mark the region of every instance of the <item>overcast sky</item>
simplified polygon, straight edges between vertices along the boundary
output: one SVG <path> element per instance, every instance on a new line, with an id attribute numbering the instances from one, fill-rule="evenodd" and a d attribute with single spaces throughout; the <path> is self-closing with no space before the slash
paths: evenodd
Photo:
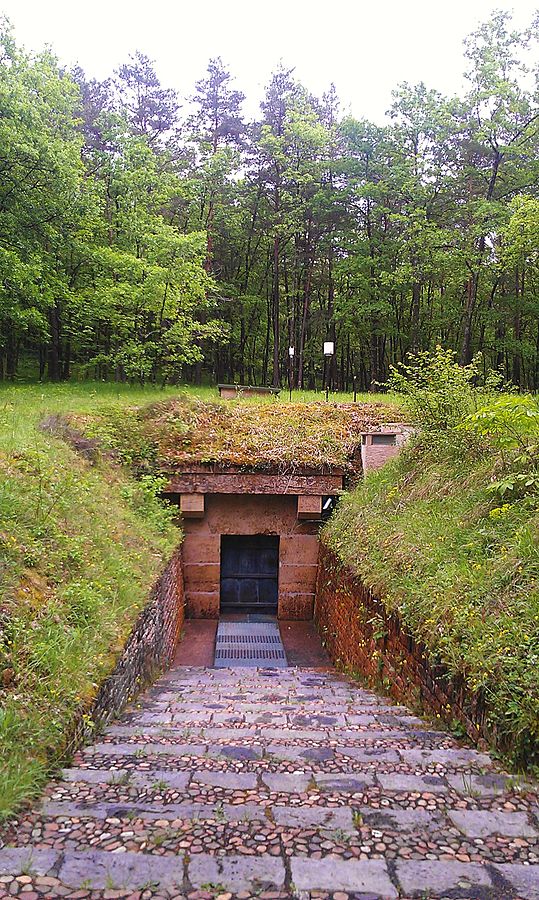
<path id="1" fill-rule="evenodd" d="M 15 26 L 17 41 L 33 51 L 49 43 L 64 63 L 79 63 L 90 76 L 105 78 L 137 48 L 156 60 L 158 73 L 164 85 L 176 88 L 182 97 L 191 93 L 194 81 L 201 76 L 210 57 L 220 55 L 237 77 L 237 85 L 247 96 L 246 113 L 255 115 L 265 82 L 278 61 L 296 68 L 296 75 L 312 92 L 320 94 L 334 81 L 346 111 L 381 122 L 391 101 L 391 91 L 400 81 L 422 81 L 446 94 L 458 91 L 462 84 L 462 39 L 496 8 L 513 8 L 517 25 L 529 24 L 539 0 L 515 0 L 509 5 L 491 0 L 325 0 L 199 0 L 78 0 L 0 0 L 0 8 Z"/>

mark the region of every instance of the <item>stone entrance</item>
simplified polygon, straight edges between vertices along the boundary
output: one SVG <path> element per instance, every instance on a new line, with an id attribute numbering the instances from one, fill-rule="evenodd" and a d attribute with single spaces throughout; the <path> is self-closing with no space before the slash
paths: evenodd
<path id="1" fill-rule="evenodd" d="M 218 619 L 221 611 L 221 587 L 225 588 L 224 601 L 229 608 L 236 603 L 266 608 L 286 620 L 310 620 L 313 614 L 319 544 L 320 511 L 305 519 L 298 518 L 298 496 L 292 494 L 222 493 L 215 492 L 204 495 L 204 516 L 199 518 L 183 518 L 184 539 L 182 549 L 187 617 Z M 228 536 L 246 543 L 253 538 L 251 561 L 232 557 Z M 249 574 L 245 569 L 252 563 L 256 583 L 246 578 L 240 590 L 236 576 Z M 266 554 L 265 565 L 269 562 L 268 553 L 276 555 L 271 568 L 262 572 L 256 561 Z M 257 553 L 255 543 L 269 538 L 268 548 Z M 262 575 L 270 575 L 269 579 L 262 579 Z M 262 580 L 269 582 L 263 587 Z M 274 549 L 269 551 L 272 541 Z"/>

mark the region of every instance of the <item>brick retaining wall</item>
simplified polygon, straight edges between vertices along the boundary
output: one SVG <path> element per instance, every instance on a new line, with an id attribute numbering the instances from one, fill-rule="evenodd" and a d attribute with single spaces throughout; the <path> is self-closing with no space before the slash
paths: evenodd
<path id="1" fill-rule="evenodd" d="M 172 663 L 183 623 L 185 609 L 181 552 L 179 548 L 173 555 L 164 571 L 153 587 L 148 602 L 140 612 L 114 671 L 103 682 L 90 712 L 91 719 L 100 728 L 121 711 L 132 698 L 157 675 Z"/>
<path id="2" fill-rule="evenodd" d="M 461 679 L 450 678 L 444 667 L 436 664 L 428 654 L 427 648 L 412 637 L 406 630 L 397 616 L 388 614 L 383 604 L 343 565 L 335 554 L 321 543 L 315 607 L 315 622 L 329 655 L 338 668 L 363 675 L 373 687 L 382 687 L 399 702 L 415 705 L 439 716 L 451 725 L 457 719 L 473 742 L 481 743 L 484 738 L 490 744 L 495 743 L 494 736 L 488 732 L 485 707 L 480 695 L 472 695 L 465 687 Z"/>

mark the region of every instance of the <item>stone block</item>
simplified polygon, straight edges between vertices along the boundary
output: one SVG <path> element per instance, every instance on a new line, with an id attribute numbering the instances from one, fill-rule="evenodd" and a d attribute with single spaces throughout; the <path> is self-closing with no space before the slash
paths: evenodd
<path id="1" fill-rule="evenodd" d="M 358 811 L 365 826 L 371 828 L 390 831 L 414 833 L 423 832 L 431 833 L 443 826 L 445 822 L 441 813 L 418 808 L 401 809 L 397 807 L 378 809 L 370 807 L 360 807 Z"/>
<path id="2" fill-rule="evenodd" d="M 507 789 L 509 782 L 508 776 L 500 775 L 495 773 L 482 775 L 464 773 L 457 775 L 446 775 L 447 781 L 451 787 L 463 796 L 491 796 L 503 793 Z"/>
<path id="3" fill-rule="evenodd" d="M 491 887 L 491 880 L 486 867 L 482 865 L 453 861 L 410 860 L 396 862 L 396 868 L 397 878 L 405 897 L 424 897 L 430 893 L 436 896 L 452 892 L 452 896 L 458 896 L 458 892 L 466 891 L 465 896 L 483 896 L 482 887 Z M 478 889 L 476 894 L 471 893 L 474 889 Z"/>
<path id="4" fill-rule="evenodd" d="M 434 750 L 417 748 L 405 749 L 400 751 L 403 761 L 409 765 L 414 766 L 426 766 L 436 764 L 453 767 L 463 767 L 474 766 L 484 767 L 492 765 L 492 760 L 487 754 L 481 753 L 475 750 L 466 748 L 461 748 L 453 750 L 441 749 Z"/>
<path id="5" fill-rule="evenodd" d="M 496 864 L 494 867 L 496 872 L 500 874 L 510 886 L 513 893 L 523 900 L 539 900 L 539 865 L 534 865 L 528 866 L 506 863 L 508 864 Z"/>
<path id="6" fill-rule="evenodd" d="M 322 496 L 312 495 L 300 495 L 297 499 L 297 515 L 298 519 L 315 519 L 317 520 L 321 518 L 322 508 Z"/>
<path id="7" fill-rule="evenodd" d="M 538 837 L 539 831 L 530 825 L 525 812 L 504 812 L 500 810 L 449 810 L 448 815 L 456 827 L 468 837 L 481 838 L 496 834 L 514 837 Z"/>
<path id="8" fill-rule="evenodd" d="M 271 792 L 282 793 L 303 793 L 307 791 L 313 780 L 312 775 L 299 772 L 300 773 L 277 773 L 279 774 L 264 773 L 260 776 L 263 782 Z"/>
<path id="9" fill-rule="evenodd" d="M 220 559 L 220 535 L 215 535 L 203 532 L 199 533 L 186 533 L 182 545 L 182 556 L 184 565 L 193 564 L 200 564 L 211 563 L 219 565 Z"/>
<path id="10" fill-rule="evenodd" d="M 389 877 L 387 866 L 383 860 L 339 860 L 334 858 L 314 859 L 292 857 L 290 861 L 292 881 L 296 890 L 308 892 L 319 891 L 352 891 L 355 897 L 360 894 L 381 898 L 397 898 L 398 894 Z"/>
<path id="11" fill-rule="evenodd" d="M 396 773 L 394 774 L 378 774 L 377 779 L 383 790 L 402 793 L 422 792 L 439 793 L 447 793 L 448 787 L 443 778 L 436 775 L 430 775 L 420 776 Z"/>
<path id="12" fill-rule="evenodd" d="M 199 519 L 204 518 L 205 506 L 205 499 L 203 493 L 184 493 L 180 495 L 180 512 L 184 518 Z"/>
<path id="13" fill-rule="evenodd" d="M 281 564 L 279 570 L 279 587 L 282 592 L 291 592 L 314 593 L 316 585 L 316 581 L 317 569 L 315 565 L 285 565 Z"/>
<path id="14" fill-rule="evenodd" d="M 361 774 L 356 775 L 338 774 L 321 774 L 315 773 L 313 776 L 319 789 L 325 792 L 346 793 L 361 793 L 374 785 L 374 780 L 372 776 Z"/>
<path id="15" fill-rule="evenodd" d="M 256 895 L 260 889 L 280 889 L 284 886 L 285 876 L 285 871 L 283 863 L 280 859 L 268 856 L 263 858 L 238 856 L 217 857 L 205 854 L 198 854 L 191 859 L 188 866 L 188 878 L 194 888 L 200 888 L 207 885 L 219 885 L 224 891 L 235 893 L 243 891 L 250 892 Z"/>
<path id="16" fill-rule="evenodd" d="M 188 564 L 184 565 L 184 582 L 186 591 L 190 594 L 194 592 L 210 592 L 219 591 L 220 581 L 220 565 L 217 563 L 202 563 L 198 564 Z"/>
<path id="17" fill-rule="evenodd" d="M 7 875 L 16 876 L 27 873 L 29 871 L 39 876 L 45 876 L 53 867 L 57 861 L 59 856 L 57 852 L 51 850 L 35 849 L 31 847 L 23 847 L 15 848 L 5 847 L 0 850 L 0 875 Z"/>
<path id="18" fill-rule="evenodd" d="M 197 784 L 201 784 L 213 786 L 231 790 L 244 790 L 255 789 L 257 781 L 256 775 L 249 773 L 239 773 L 232 771 L 217 772 L 200 770 L 193 773 L 193 781 Z"/>
<path id="19" fill-rule="evenodd" d="M 220 596 L 218 591 L 210 591 L 186 590 L 186 613 L 189 618 L 198 618 L 215 619 L 219 618 L 220 604 Z"/>
<path id="20" fill-rule="evenodd" d="M 282 566 L 287 565 L 296 565 L 317 566 L 319 549 L 319 541 L 317 535 L 282 535 L 280 543 L 280 561 Z"/>
<path id="21" fill-rule="evenodd" d="M 299 808 L 275 806 L 272 809 L 272 818 L 277 825 L 303 828 L 304 829 L 317 828 L 331 830 L 341 830 L 351 834 L 357 834 L 353 821 L 351 808 L 341 807 L 331 809 L 320 807 L 303 807 Z"/>
<path id="22" fill-rule="evenodd" d="M 183 881 L 183 857 L 158 857 L 143 853 L 127 852 L 120 854 L 112 854 L 105 851 L 89 850 L 84 852 L 66 852 L 59 873 L 59 880 L 68 887 L 79 888 L 81 884 L 87 884 L 90 890 L 138 890 L 151 883 L 163 887 L 181 886 Z"/>

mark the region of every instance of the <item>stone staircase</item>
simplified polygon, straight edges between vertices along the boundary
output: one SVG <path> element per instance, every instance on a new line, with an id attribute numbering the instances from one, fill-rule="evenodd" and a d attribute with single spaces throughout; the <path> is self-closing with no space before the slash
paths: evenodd
<path id="1" fill-rule="evenodd" d="M 472 898 L 476 900 L 539 900 L 539 799 L 533 788 L 501 773 L 488 755 L 466 748 L 449 736 L 335 672 L 304 669 L 222 669 L 182 667 L 170 671 L 92 745 L 80 752 L 58 782 L 50 785 L 41 806 L 10 825 L 0 852 L 0 897 L 139 898 L 221 898 L 335 898 Z"/>

